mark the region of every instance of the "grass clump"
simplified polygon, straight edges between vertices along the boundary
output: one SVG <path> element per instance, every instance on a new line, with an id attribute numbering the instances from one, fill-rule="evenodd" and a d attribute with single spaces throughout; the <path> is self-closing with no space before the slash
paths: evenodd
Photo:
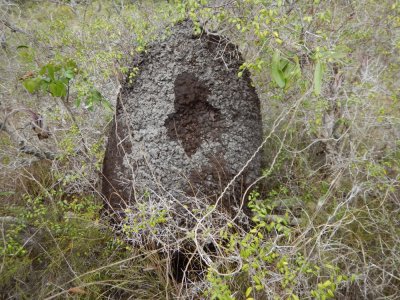
<path id="1" fill-rule="evenodd" d="M 94 297 L 106 297 L 119 298 L 125 295 L 134 296 L 143 299 L 156 299 L 158 293 L 163 294 L 163 288 L 152 272 L 141 272 L 149 262 L 144 256 L 140 255 L 140 251 L 135 251 L 115 235 L 108 225 L 99 219 L 102 206 L 100 202 L 91 195 L 66 197 L 61 190 L 49 190 L 46 194 L 42 194 L 35 197 L 25 194 L 21 206 L 2 207 L 2 214 L 8 215 L 7 219 L 2 219 L 3 230 L 2 245 L 0 249 L 0 254 L 3 259 L 0 286 L 1 295 L 3 299 L 14 298 L 44 299 L 48 297 L 52 298 L 55 294 L 74 296 L 90 299 Z"/>

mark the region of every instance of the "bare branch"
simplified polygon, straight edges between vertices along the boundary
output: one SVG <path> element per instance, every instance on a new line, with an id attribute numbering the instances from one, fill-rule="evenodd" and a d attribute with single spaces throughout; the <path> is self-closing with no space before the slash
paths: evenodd
<path id="1" fill-rule="evenodd" d="M 1 19 L 0 22 L 4 24 L 7 27 L 13 32 L 23 33 L 24 34 L 29 35 L 29 33 L 17 27 L 13 24 L 3 19 Z"/>
<path id="2" fill-rule="evenodd" d="M 10 129 L 7 125 L 7 123 L 9 115 L 8 115 L 4 121 L 5 122 L 0 122 L 0 131 L 4 131 L 5 132 L 9 135 L 11 140 L 17 145 L 18 145 L 18 151 L 25 154 L 32 155 L 40 159 L 46 159 L 53 160 L 56 158 L 56 154 L 49 151 L 43 150 L 37 147 L 34 147 L 27 145 L 27 141 L 19 136 L 16 132 Z"/>

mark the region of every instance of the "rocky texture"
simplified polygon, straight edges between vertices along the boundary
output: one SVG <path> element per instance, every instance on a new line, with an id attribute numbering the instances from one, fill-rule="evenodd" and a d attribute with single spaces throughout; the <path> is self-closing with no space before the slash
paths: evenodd
<path id="1" fill-rule="evenodd" d="M 119 209 L 131 204 L 145 193 L 168 194 L 175 197 L 194 196 L 214 201 L 225 186 L 244 165 L 261 143 L 262 131 L 259 100 L 246 71 L 242 78 L 238 78 L 237 73 L 242 61 L 236 47 L 217 36 L 211 35 L 193 36 L 193 25 L 189 20 L 176 25 L 166 40 L 152 44 L 146 53 L 137 58 L 135 65 L 140 70 L 132 83 L 126 83 L 122 88 L 118 101 L 104 161 L 104 170 L 103 192 L 112 209 Z M 224 198 L 223 205 L 228 208 L 239 203 L 237 196 L 258 176 L 260 168 L 260 156 L 256 157 Z"/>

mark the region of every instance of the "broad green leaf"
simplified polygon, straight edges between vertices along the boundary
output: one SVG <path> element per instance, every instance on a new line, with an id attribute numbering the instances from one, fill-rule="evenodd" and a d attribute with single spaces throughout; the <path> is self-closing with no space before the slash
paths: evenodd
<path id="1" fill-rule="evenodd" d="M 46 65 L 42 67 L 39 72 L 40 75 L 45 75 L 47 71 L 47 65 Z"/>
<path id="2" fill-rule="evenodd" d="M 49 89 L 50 79 L 46 77 L 47 78 L 42 79 L 40 86 L 40 90 L 41 89 L 44 91 L 48 91 Z"/>
<path id="3" fill-rule="evenodd" d="M 49 86 L 49 92 L 53 95 L 51 96 L 57 97 L 61 97 L 66 96 L 67 90 L 65 84 L 60 81 L 55 81 L 57 82 L 50 83 Z"/>
<path id="4" fill-rule="evenodd" d="M 279 65 L 279 69 L 283 72 L 285 72 L 285 71 L 289 65 L 289 60 L 285 59 L 280 59 Z"/>
<path id="5" fill-rule="evenodd" d="M 271 70 L 271 77 L 280 88 L 284 88 L 286 84 L 283 72 L 282 71 L 280 68 L 280 55 L 278 50 L 276 50 L 274 54 L 272 59 Z"/>
<path id="6" fill-rule="evenodd" d="M 64 77 L 65 77 L 70 80 L 71 79 L 73 79 L 75 74 L 74 75 L 74 71 L 71 69 L 67 69 L 64 73 Z"/>
<path id="7" fill-rule="evenodd" d="M 30 78 L 23 81 L 23 85 L 29 93 L 33 93 L 39 89 L 41 84 L 41 78 L 35 77 L 37 78 Z"/>
<path id="8" fill-rule="evenodd" d="M 300 75 L 299 72 L 299 70 L 297 64 L 292 62 L 288 62 L 288 63 L 282 71 L 283 71 L 284 77 L 286 79 L 286 83 L 288 80 Z M 301 74 L 301 71 L 300 72 Z"/>
<path id="9" fill-rule="evenodd" d="M 315 67 L 314 78 L 314 92 L 316 95 L 320 95 L 321 94 L 322 82 L 323 73 L 324 69 L 324 65 L 318 59 Z"/>
<path id="10" fill-rule="evenodd" d="M 49 63 L 42 67 L 38 74 L 40 74 L 48 77 L 48 82 L 53 82 L 56 80 L 56 76 L 55 75 L 60 69 L 60 67 L 51 63 Z"/>
<path id="11" fill-rule="evenodd" d="M 47 67 L 47 73 L 49 78 L 53 81 L 55 80 L 55 75 L 54 77 L 55 70 L 54 66 L 52 64 L 48 64 Z"/>

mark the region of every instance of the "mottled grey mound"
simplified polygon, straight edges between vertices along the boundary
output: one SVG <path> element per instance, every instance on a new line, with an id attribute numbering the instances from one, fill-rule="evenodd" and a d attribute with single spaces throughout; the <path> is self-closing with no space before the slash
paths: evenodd
<path id="1" fill-rule="evenodd" d="M 238 78 L 237 73 L 242 60 L 235 46 L 215 35 L 193 36 L 193 24 L 189 21 L 184 21 L 173 28 L 172 35 L 164 41 L 154 43 L 134 63 L 140 70 L 132 83 L 127 83 L 122 87 L 105 155 L 103 173 L 103 193 L 108 200 L 111 208 L 118 209 L 134 202 L 146 192 L 154 193 L 158 195 L 169 194 L 178 197 L 184 195 L 207 199 L 212 203 L 224 187 L 243 166 L 261 143 L 262 131 L 259 100 L 246 71 L 242 78 Z M 261 158 L 257 155 L 224 199 L 225 208 L 238 204 L 238 196 L 259 174 Z"/>

